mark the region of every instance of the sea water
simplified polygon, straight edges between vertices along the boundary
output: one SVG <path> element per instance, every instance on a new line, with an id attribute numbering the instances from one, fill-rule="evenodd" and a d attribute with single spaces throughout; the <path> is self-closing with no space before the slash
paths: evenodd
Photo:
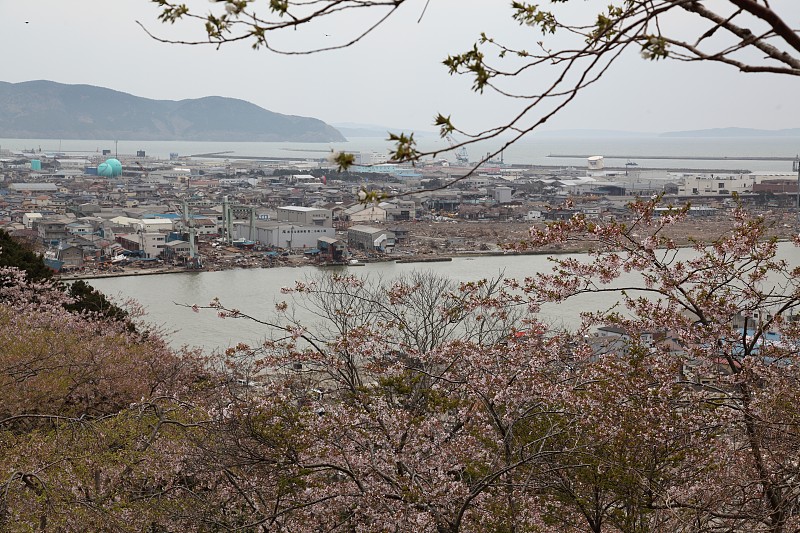
<path id="1" fill-rule="evenodd" d="M 779 157 L 794 158 L 800 151 L 800 137 L 711 138 L 635 137 L 564 138 L 532 136 L 517 142 L 502 151 L 503 163 L 584 168 L 587 162 L 581 159 L 549 157 L 553 154 L 623 156 L 618 159 L 606 157 L 606 166 L 622 167 L 627 163 L 636 163 L 639 167 L 658 168 L 680 168 L 730 170 L 748 170 L 762 172 L 792 172 L 791 161 L 741 161 L 735 157 Z M 376 153 L 386 155 L 390 153 L 392 144 L 384 138 L 364 137 L 336 143 L 156 141 L 20 139 L 0 139 L 0 149 L 13 151 L 32 150 L 46 154 L 100 155 L 104 149 L 111 150 L 111 155 L 133 155 L 142 150 L 151 158 L 168 159 L 172 152 L 184 157 L 215 153 L 234 159 L 239 156 L 299 159 L 324 159 L 333 151 Z M 492 140 L 467 146 L 470 161 L 476 161 L 502 148 L 504 141 Z M 424 151 L 447 150 L 448 144 L 435 136 L 425 136 L 418 140 L 417 149 Z M 644 156 L 696 157 L 707 156 L 721 158 L 713 161 L 645 159 Z M 442 152 L 439 156 L 454 161 L 453 153 Z"/>

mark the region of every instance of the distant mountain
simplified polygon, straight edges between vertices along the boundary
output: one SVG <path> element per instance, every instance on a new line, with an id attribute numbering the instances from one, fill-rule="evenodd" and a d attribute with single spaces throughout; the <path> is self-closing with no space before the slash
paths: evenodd
<path id="1" fill-rule="evenodd" d="M 318 119 L 280 114 L 269 111 L 243 100 L 215 96 L 175 101 L 141 98 L 126 93 L 89 85 L 68 85 L 43 80 L 18 83 L 0 82 L 0 138 L 99 139 L 138 140 L 231 141 L 257 141 L 329 142 L 346 140 L 339 131 Z"/>
<path id="2" fill-rule="evenodd" d="M 706 137 L 800 137 L 800 128 L 773 130 L 754 129 L 750 128 L 729 127 L 727 128 L 718 128 L 698 130 L 667 132 L 660 135 L 662 137 L 681 137 L 685 138 Z"/>

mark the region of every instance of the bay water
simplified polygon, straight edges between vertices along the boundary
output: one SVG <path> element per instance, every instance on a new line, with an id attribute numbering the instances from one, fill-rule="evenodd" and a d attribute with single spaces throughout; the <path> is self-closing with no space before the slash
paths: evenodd
<path id="1" fill-rule="evenodd" d="M 92 286 L 115 298 L 133 298 L 140 302 L 148 313 L 147 320 L 171 332 L 170 341 L 173 346 L 189 345 L 202 347 L 207 351 L 218 351 L 241 342 L 254 345 L 266 338 L 269 332 L 266 326 L 244 319 L 220 319 L 214 310 L 193 311 L 190 306 L 207 304 L 218 297 L 224 305 L 265 321 L 274 321 L 279 317 L 274 304 L 289 299 L 280 290 L 332 269 L 309 266 L 302 267 L 284 267 L 123 277 L 87 280 Z M 348 274 L 389 280 L 413 271 L 431 272 L 461 282 L 501 276 L 521 280 L 538 272 L 549 272 L 553 266 L 549 255 L 505 255 L 500 256 L 458 257 L 449 262 L 399 264 L 394 262 L 371 263 L 356 267 L 339 267 L 339 271 L 346 270 Z M 579 325 L 581 312 L 608 310 L 618 302 L 618 293 L 602 293 L 581 295 L 562 303 L 543 306 L 540 318 L 556 327 L 574 328 Z M 789 242 L 779 243 L 779 256 L 793 266 L 800 264 L 800 250 Z M 612 287 L 637 284 L 637 274 L 625 274 Z M 315 317 L 301 310 L 299 316 L 305 324 L 313 327 Z M 588 261 L 584 253 L 565 256 Z M 680 253 L 691 254 L 690 249 Z"/>
<path id="2" fill-rule="evenodd" d="M 793 157 L 800 152 L 800 138 L 791 137 L 715 138 L 630 137 L 564 138 L 545 136 L 534 136 L 518 141 L 503 152 L 503 161 L 508 164 L 518 164 L 585 168 L 587 162 L 582 159 L 549 157 L 554 154 L 567 155 L 606 155 L 606 166 L 622 167 L 629 162 L 644 168 L 746 170 L 762 172 L 791 172 L 792 164 L 786 161 L 745 161 L 734 159 L 738 157 Z M 231 159 L 241 156 L 270 158 L 323 159 L 332 151 L 360 152 L 386 154 L 390 152 L 392 145 L 385 138 L 362 137 L 334 143 L 247 142 L 141 141 L 29 139 L 0 139 L 0 149 L 13 151 L 32 150 L 46 154 L 62 152 L 69 155 L 100 155 L 103 149 L 111 150 L 111 155 L 120 154 L 132 155 L 143 149 L 149 158 L 168 159 L 172 152 L 184 156 L 214 153 L 221 153 Z M 500 140 L 483 142 L 468 146 L 470 160 L 476 161 L 488 152 L 493 152 L 503 147 Z M 419 138 L 417 148 L 424 151 L 442 150 L 448 148 L 445 141 L 433 135 Z M 673 159 L 647 159 L 646 156 L 692 157 L 705 156 L 724 158 L 712 161 Z M 454 160 L 453 154 L 443 153 L 442 157 Z M 622 156 L 616 159 L 608 156 Z"/>
<path id="3" fill-rule="evenodd" d="M 279 288 L 290 286 L 319 269 L 310 266 L 299 268 L 283 267 L 96 279 L 89 282 L 104 293 L 121 298 L 135 298 L 147 309 L 149 322 L 163 325 L 171 334 L 171 344 L 199 346 L 207 350 L 221 350 L 238 342 L 257 343 L 266 336 L 265 327 L 247 320 L 219 319 L 213 311 L 194 312 L 187 306 L 208 304 L 216 296 L 225 304 L 264 320 L 275 318 L 274 304 L 284 299 Z M 785 161 L 741 161 L 736 157 L 792 157 L 800 152 L 800 138 L 788 137 L 724 138 L 613 137 L 566 138 L 534 136 L 518 142 L 504 151 L 504 163 L 584 168 L 585 160 L 548 157 L 552 154 L 616 155 L 625 157 L 617 160 L 606 158 L 606 166 L 621 166 L 633 161 L 641 167 L 747 170 L 762 172 L 792 172 L 792 163 Z M 132 154 L 141 149 L 154 159 L 168 159 L 172 152 L 182 156 L 226 152 L 231 159 L 242 156 L 307 159 L 322 159 L 331 151 L 388 153 L 391 146 L 384 138 L 354 138 L 342 143 L 207 142 L 24 139 L 0 139 L 0 150 L 34 150 L 43 153 L 61 152 L 73 155 L 99 155 L 103 149 L 117 150 L 119 154 Z M 358 275 L 379 276 L 389 279 L 413 270 L 433 271 L 461 282 L 502 275 L 518 279 L 551 268 L 546 255 L 509 256 L 454 258 L 452 262 L 400 264 L 391 262 L 370 264 L 352 269 Z M 584 295 L 580 299 L 543 309 L 543 318 L 557 326 L 572 327 L 578 324 L 580 311 L 607 309 L 617 301 L 613 295 Z M 470 145 L 470 159 L 475 160 L 487 152 L 500 149 L 500 141 Z M 447 148 L 443 141 L 434 136 L 426 136 L 419 139 L 418 149 L 429 151 Z M 712 161 L 644 159 L 646 155 L 680 157 L 714 156 L 726 159 Z M 786 243 L 781 249 L 793 265 L 800 264 L 800 253 Z"/>

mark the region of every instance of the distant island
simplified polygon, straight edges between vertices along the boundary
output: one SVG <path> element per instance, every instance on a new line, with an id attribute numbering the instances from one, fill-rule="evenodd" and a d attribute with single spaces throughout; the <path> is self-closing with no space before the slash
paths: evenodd
<path id="1" fill-rule="evenodd" d="M 735 127 L 728 127 L 724 128 L 717 128 L 694 130 L 662 132 L 663 133 L 632 131 L 596 129 L 577 129 L 536 131 L 534 135 L 542 138 L 585 139 L 600 139 L 607 138 L 611 139 L 630 138 L 743 138 L 766 137 L 800 137 L 800 128 L 771 130 Z"/>
<path id="2" fill-rule="evenodd" d="M 41 80 L 16 83 L 0 82 L 0 138 L 153 140 L 254 142 L 341 142 L 347 140 L 337 129 L 318 119 L 275 113 L 243 100 L 216 96 L 182 100 L 158 100 L 143 98 L 122 92 L 90 85 L 70 85 Z"/>

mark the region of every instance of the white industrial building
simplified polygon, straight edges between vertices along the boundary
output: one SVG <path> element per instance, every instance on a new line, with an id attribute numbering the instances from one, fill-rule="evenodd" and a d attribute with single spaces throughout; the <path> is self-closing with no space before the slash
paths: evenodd
<path id="1" fill-rule="evenodd" d="M 587 169 L 590 171 L 602 171 L 604 168 L 604 156 L 592 156 L 587 159 Z"/>
<path id="2" fill-rule="evenodd" d="M 391 252 L 395 244 L 395 234 L 388 230 L 362 225 L 358 225 L 348 228 L 348 244 L 351 249 L 359 249 L 369 251 Z"/>
<path id="3" fill-rule="evenodd" d="M 246 239 L 254 241 L 266 246 L 285 249 L 309 249 L 316 248 L 318 238 L 325 237 L 335 239 L 336 234 L 334 228 L 311 225 L 303 225 L 272 221 L 258 221 L 251 227 L 249 223 L 235 223 L 233 227 L 233 236 L 238 239 Z"/>
<path id="4" fill-rule="evenodd" d="M 143 251 L 145 258 L 155 258 L 160 256 L 166 245 L 166 235 L 163 233 L 144 233 L 118 234 L 114 239 L 127 250 L 134 251 Z"/>
<path id="5" fill-rule="evenodd" d="M 303 225 L 313 226 L 332 227 L 332 212 L 328 209 L 297 206 L 287 206 L 277 208 L 277 220 L 283 222 L 288 222 Z"/>
<path id="6" fill-rule="evenodd" d="M 117 226 L 130 228 L 139 231 L 148 232 L 169 231 L 173 231 L 173 220 L 169 218 L 152 218 L 142 219 L 121 216 L 112 218 L 109 222 Z"/>
<path id="7" fill-rule="evenodd" d="M 39 182 L 34 183 L 32 182 L 16 182 L 8 184 L 8 190 L 12 192 L 28 192 L 32 193 L 39 192 L 46 193 L 59 191 L 55 183 L 43 182 L 45 183 Z"/>
<path id="8" fill-rule="evenodd" d="M 360 152 L 354 154 L 355 158 L 354 163 L 356 165 L 371 165 L 382 164 L 387 162 L 387 155 L 374 152 Z"/>
<path id="9" fill-rule="evenodd" d="M 416 218 L 416 205 L 414 201 L 410 200 L 393 199 L 389 201 L 379 203 L 377 206 L 386 211 L 386 220 L 397 221 L 412 220 Z"/>
<path id="10" fill-rule="evenodd" d="M 683 183 L 678 186 L 678 196 L 699 196 L 722 195 L 728 196 L 734 193 L 741 194 L 753 192 L 753 186 L 756 182 L 756 176 L 748 174 L 728 174 L 724 175 L 706 175 L 684 176 Z"/>
<path id="11" fill-rule="evenodd" d="M 493 192 L 494 201 L 501 204 L 511 202 L 512 198 L 512 194 L 513 190 L 509 187 L 496 187 Z"/>
<path id="12" fill-rule="evenodd" d="M 173 181 L 184 182 L 191 177 L 191 169 L 184 167 L 176 167 L 169 169 L 161 170 L 157 172 L 150 173 L 150 176 L 154 176 L 160 178 L 160 181 Z"/>
<path id="13" fill-rule="evenodd" d="M 195 234 L 199 236 L 216 235 L 220 233 L 220 228 L 218 222 L 211 218 L 192 215 L 192 225 L 194 228 Z M 190 228 L 190 225 L 185 223 L 181 218 L 174 221 L 174 230 L 181 232 L 188 232 Z"/>
<path id="14" fill-rule="evenodd" d="M 345 210 L 344 214 L 349 221 L 357 224 L 373 222 L 385 222 L 387 218 L 386 210 L 376 205 L 372 204 L 366 206 L 362 204 L 358 203 Z"/>

